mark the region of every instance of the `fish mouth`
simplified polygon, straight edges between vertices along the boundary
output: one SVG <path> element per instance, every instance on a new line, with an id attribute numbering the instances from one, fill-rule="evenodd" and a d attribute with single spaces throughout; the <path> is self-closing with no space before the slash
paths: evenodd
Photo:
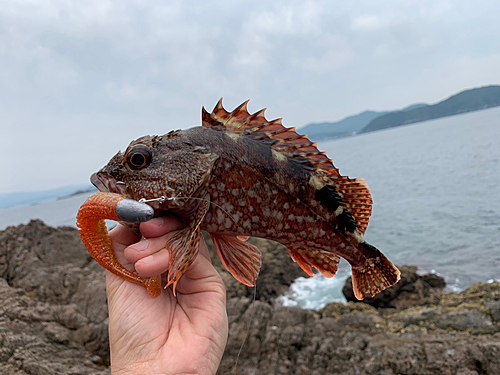
<path id="1" fill-rule="evenodd" d="M 91 175 L 90 181 L 98 190 L 102 192 L 106 192 L 115 193 L 123 196 L 129 199 L 138 200 L 140 198 L 129 192 L 126 182 L 118 181 L 114 178 L 110 176 L 105 172 L 100 171 Z M 149 205 L 155 210 L 155 217 L 160 215 L 166 211 L 162 211 L 162 202 L 154 200 L 150 202 L 145 203 Z"/>
<path id="2" fill-rule="evenodd" d="M 110 176 L 105 172 L 100 171 L 91 175 L 90 181 L 99 191 L 103 192 L 107 192 L 119 194 L 127 198 L 136 200 L 137 199 L 127 192 L 127 187 L 125 183 L 126 182 L 118 181 L 114 178 Z M 133 233 L 139 235 L 141 235 L 139 223 L 135 223 L 120 221 L 120 223 Z M 160 202 L 147 202 L 146 204 L 150 205 L 154 211 L 154 217 L 156 217 L 164 215 L 166 211 L 160 209 Z"/>
<path id="3" fill-rule="evenodd" d="M 130 195 L 126 191 L 126 184 L 121 181 L 117 181 L 105 173 L 101 171 L 93 174 L 90 179 L 91 182 L 99 191 L 104 192 L 116 193 L 131 199 Z M 128 230 L 137 235 L 141 235 L 139 223 L 133 223 L 121 221 L 121 224 L 125 226 Z"/>
<path id="4" fill-rule="evenodd" d="M 129 197 L 125 183 L 121 181 L 117 181 L 113 178 L 101 172 L 98 172 L 91 175 L 90 182 L 101 192 L 107 192 L 119 194 L 124 196 Z"/>

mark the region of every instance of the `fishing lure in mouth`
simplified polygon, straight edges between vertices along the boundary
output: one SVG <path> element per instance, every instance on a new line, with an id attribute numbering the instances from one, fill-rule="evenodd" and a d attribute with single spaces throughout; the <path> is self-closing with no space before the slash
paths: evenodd
<path id="1" fill-rule="evenodd" d="M 286 247 L 291 257 L 308 275 L 313 276 L 313 267 L 327 277 L 335 276 L 341 256 L 351 264 L 354 294 L 360 300 L 368 293 L 371 297 L 400 280 L 400 271 L 376 248 L 363 239 L 372 210 L 371 193 L 365 181 L 342 176 L 325 153 L 318 150 L 317 145 L 291 128 L 284 127 L 280 119 L 269 121 L 264 117 L 264 110 L 250 115 L 246 102 L 231 112 L 225 110 L 220 100 L 211 113 L 202 108 L 202 127 L 173 131 L 161 136 L 144 136 L 130 143 L 126 150 L 115 155 L 105 167 L 91 177 L 91 181 L 99 190 L 149 205 L 156 216 L 169 212 L 178 216 L 187 226 L 169 238 L 166 246 L 171 260 L 167 276 L 167 286 L 172 284 L 174 293 L 176 284 L 197 256 L 201 230 L 209 232 L 222 263 L 235 278 L 246 285 L 254 285 L 261 266 L 261 252 L 245 240 L 250 236 L 259 237 L 279 242 Z M 116 258 L 109 257 L 113 265 L 109 267 L 117 274 Z M 128 224 L 129 228 L 137 230 L 137 226 Z M 129 279 L 137 280 L 133 276 L 126 274 Z"/>
<path id="2" fill-rule="evenodd" d="M 128 281 L 145 286 L 149 294 L 153 297 L 157 297 L 161 292 L 161 275 L 146 279 L 124 268 L 118 261 L 111 244 L 105 222 L 105 219 L 133 223 L 140 223 L 150 220 L 154 215 L 154 209 L 148 205 L 126 198 L 118 194 L 99 192 L 89 197 L 80 208 L 77 217 L 77 225 L 81 237 L 84 244 L 94 259 L 104 268 Z"/>

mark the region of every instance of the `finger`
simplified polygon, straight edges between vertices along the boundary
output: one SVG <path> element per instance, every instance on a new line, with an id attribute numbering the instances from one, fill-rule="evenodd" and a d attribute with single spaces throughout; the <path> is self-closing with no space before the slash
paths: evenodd
<path id="1" fill-rule="evenodd" d="M 109 237 L 112 243 L 115 253 L 119 252 L 123 252 L 126 247 L 131 245 L 137 242 L 142 238 L 140 236 L 135 234 L 128 230 L 125 226 L 119 224 L 109 232 Z"/>
<path id="2" fill-rule="evenodd" d="M 160 237 L 172 231 L 184 228 L 185 226 L 176 216 L 172 215 L 168 215 L 166 216 L 158 217 L 141 224 L 140 226 L 140 230 L 144 237 L 148 238 L 153 237 Z"/>
<path id="3" fill-rule="evenodd" d="M 166 235 L 158 238 L 152 238 L 144 240 L 125 249 L 125 254 L 129 262 L 133 263 L 137 272 L 144 277 L 149 277 L 168 272 L 170 259 L 169 252 L 165 247 L 167 240 L 175 233 L 170 233 Z M 208 249 L 202 237 L 200 240 L 199 250 L 205 260 L 211 263 Z"/>
<path id="4" fill-rule="evenodd" d="M 114 229 L 109 232 L 109 237 L 111 241 L 112 245 L 113 251 L 119 264 L 120 264 L 129 271 L 133 271 L 133 264 L 127 261 L 124 255 L 124 251 L 126 247 L 140 240 L 142 237 L 133 233 L 124 226 L 119 223 Z"/>
<path id="5" fill-rule="evenodd" d="M 150 277 L 163 274 L 168 271 L 170 258 L 168 250 L 164 248 L 144 258 L 135 263 L 135 268 L 139 275 L 143 277 Z"/>
<path id="6" fill-rule="evenodd" d="M 132 245 L 127 247 L 124 251 L 124 255 L 128 262 L 132 263 L 136 263 L 144 258 L 154 254 L 165 248 L 165 247 L 169 234 L 156 238 L 150 238 L 144 239 Z"/>

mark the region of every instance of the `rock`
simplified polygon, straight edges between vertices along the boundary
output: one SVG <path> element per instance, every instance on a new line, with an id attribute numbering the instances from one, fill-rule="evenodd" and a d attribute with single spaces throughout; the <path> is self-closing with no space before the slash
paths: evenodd
<path id="1" fill-rule="evenodd" d="M 284 307 L 273 301 L 302 270 L 290 260 L 286 249 L 272 243 L 255 241 L 264 251 L 264 265 L 257 291 L 258 300 L 253 301 L 253 290 L 237 284 L 231 276 L 218 265 L 227 283 L 228 295 L 229 339 L 218 373 L 223 374 L 237 374 L 290 374 L 305 375 L 348 374 L 352 375 L 439 374 L 465 375 L 480 374 L 500 374 L 500 283 L 478 283 L 462 293 L 433 294 L 444 286 L 441 280 L 433 275 L 418 276 L 413 266 L 408 273 L 403 266 L 403 281 L 391 298 L 385 297 L 372 305 L 356 302 L 327 304 L 321 311 L 304 310 L 298 307 Z M 76 230 L 71 228 L 51 228 L 37 220 L 29 224 L 8 228 L 0 233 L 0 364 L 1 374 L 109 374 L 109 359 L 107 329 L 107 309 L 103 270 L 90 257 L 81 244 Z M 219 259 L 212 253 L 214 264 Z"/>
<path id="2" fill-rule="evenodd" d="M 484 305 L 489 311 L 489 313 L 492 318 L 496 323 L 500 322 L 500 301 L 488 301 L 484 303 Z"/>
<path id="3" fill-rule="evenodd" d="M 83 245 L 76 230 L 68 227 L 56 228 L 48 227 L 38 219 L 27 224 L 8 228 L 0 233 L 0 344 L 0 366 L 2 374 L 109 374 L 109 370 L 102 366 L 109 364 L 109 354 L 107 328 L 107 310 L 103 269 L 93 261 Z"/>
<path id="4" fill-rule="evenodd" d="M 476 309 L 457 308 L 447 311 L 433 318 L 432 321 L 436 326 L 443 329 L 459 331 L 464 331 L 469 329 L 482 328 L 486 327 L 487 328 L 491 327 L 493 324 L 489 316 Z"/>
<path id="5" fill-rule="evenodd" d="M 362 301 L 358 301 L 355 297 L 352 287 L 352 281 L 351 276 L 347 279 L 343 289 L 343 293 L 347 301 L 362 302 L 378 308 L 390 308 L 405 309 L 416 305 L 435 304 L 439 302 L 439 298 L 437 295 L 447 286 L 443 278 L 434 274 L 418 275 L 416 266 L 399 266 L 401 273 L 401 280 L 391 287 L 383 291 L 372 298 L 368 296 Z"/>
<path id="6" fill-rule="evenodd" d="M 467 321 L 472 313 L 474 325 L 489 325 L 486 318 L 475 310 L 466 311 L 457 305 L 452 308 L 441 306 L 426 307 L 426 312 L 416 314 L 419 308 L 407 309 L 392 315 L 367 305 L 352 303 L 343 306 L 337 303 L 329 304 L 319 313 L 301 310 L 296 307 L 286 308 L 278 305 L 266 306 L 256 301 L 252 306 L 259 318 L 251 318 L 239 310 L 237 318 L 231 317 L 229 342 L 219 370 L 219 374 L 233 374 L 237 356 L 249 323 L 250 334 L 239 356 L 237 370 L 239 374 L 358 374 L 451 374 L 464 373 L 493 374 L 500 373 L 500 336 L 468 334 L 463 325 L 452 322 Z M 424 323 L 425 327 L 408 332 L 406 325 L 412 326 Z M 398 320 L 406 322 L 398 329 L 391 329 Z M 440 327 L 439 319 L 445 320 L 453 316 L 449 323 Z M 402 319 L 400 314 L 407 314 L 406 319 Z M 414 320 L 408 318 L 411 312 Z M 500 290 L 500 283 L 495 286 Z"/>

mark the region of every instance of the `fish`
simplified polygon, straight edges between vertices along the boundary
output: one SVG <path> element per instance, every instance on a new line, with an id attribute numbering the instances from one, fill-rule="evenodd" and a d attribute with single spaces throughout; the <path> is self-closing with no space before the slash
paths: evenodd
<path id="1" fill-rule="evenodd" d="M 400 272 L 386 256 L 363 239 L 372 211 L 373 202 L 367 183 L 361 178 L 352 179 L 341 175 L 329 157 L 304 135 L 299 135 L 294 127 L 286 128 L 280 119 L 267 121 L 264 109 L 250 115 L 247 108 L 248 100 L 229 113 L 223 106 L 221 99 L 210 113 L 202 106 L 202 125 L 185 130 L 174 130 L 162 135 L 146 135 L 131 142 L 124 152 L 119 152 L 99 171 L 91 176 L 91 182 L 102 192 L 117 194 L 128 199 L 148 203 L 154 210 L 154 216 L 161 216 L 168 212 L 177 215 L 187 225 L 169 239 L 166 245 L 170 258 L 166 287 L 172 285 L 174 293 L 176 285 L 197 256 L 201 230 L 208 231 L 223 265 L 243 285 L 254 286 L 261 266 L 261 251 L 246 240 L 251 236 L 277 241 L 286 247 L 291 257 L 309 276 L 314 276 L 314 268 L 326 277 L 333 277 L 337 271 L 340 258 L 344 258 L 351 265 L 353 290 L 357 299 L 362 300 L 368 293 L 371 297 L 396 283 L 400 278 Z M 128 223 L 129 230 L 137 230 L 138 224 Z"/>

